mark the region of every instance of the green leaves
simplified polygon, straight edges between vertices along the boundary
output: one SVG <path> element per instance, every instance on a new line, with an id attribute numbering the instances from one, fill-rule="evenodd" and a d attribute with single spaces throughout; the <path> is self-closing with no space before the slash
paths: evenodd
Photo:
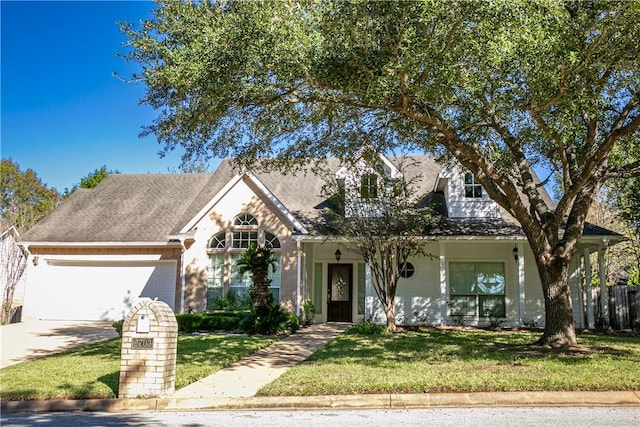
<path id="1" fill-rule="evenodd" d="M 18 164 L 9 159 L 2 159 L 0 167 L 0 185 L 2 201 L 0 207 L 0 219 L 3 224 L 14 225 L 20 233 L 24 233 L 55 208 L 58 204 L 60 196 L 56 190 L 44 184 L 33 170 L 29 169 L 22 171 Z"/>

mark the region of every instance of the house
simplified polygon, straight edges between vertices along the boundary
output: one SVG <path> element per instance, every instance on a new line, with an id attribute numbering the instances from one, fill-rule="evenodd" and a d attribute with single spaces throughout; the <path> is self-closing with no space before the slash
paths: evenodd
<path id="1" fill-rule="evenodd" d="M 270 246 L 276 254 L 278 269 L 271 277 L 271 291 L 283 307 L 299 315 L 303 301 L 310 298 L 316 307 L 315 322 L 337 321 L 358 322 L 364 318 L 385 321 L 371 284 L 371 275 L 361 257 L 349 248 L 348 240 L 329 238 L 321 233 L 321 209 L 328 204 L 321 190 L 327 178 L 305 170 L 292 174 L 235 172 L 230 161 L 225 159 L 213 174 L 181 174 L 111 175 L 93 189 L 80 189 L 23 237 L 22 244 L 31 252 L 23 314 L 25 318 L 70 319 L 121 319 L 140 296 L 163 300 L 177 313 L 210 310 L 216 297 L 246 292 L 251 281 L 237 272 L 236 260 L 251 243 Z M 401 170 L 397 167 L 401 159 L 381 156 L 383 169 L 367 169 L 363 159 L 349 167 L 334 159 L 327 159 L 328 179 L 335 179 L 347 188 L 346 197 L 359 197 L 399 173 L 411 177 L 419 192 L 431 201 L 438 201 L 442 220 L 425 244 L 432 257 L 411 258 L 404 269 L 396 298 L 397 320 L 406 324 L 450 324 L 462 318 L 468 324 L 482 325 L 495 318 L 505 325 L 544 324 L 544 303 L 539 276 L 529 245 L 517 222 L 488 197 L 481 185 L 459 167 L 445 167 L 428 156 L 411 156 L 411 164 Z M 620 236 L 602 228 L 587 226 L 579 253 L 572 263 L 571 284 L 576 326 L 593 326 L 593 305 L 583 286 L 585 275 L 590 275 L 589 253 L 600 253 L 600 271 L 604 271 L 603 251 Z"/>

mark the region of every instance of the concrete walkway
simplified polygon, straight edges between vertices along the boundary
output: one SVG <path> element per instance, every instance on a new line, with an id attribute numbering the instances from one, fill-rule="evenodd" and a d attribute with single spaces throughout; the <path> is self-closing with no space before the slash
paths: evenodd
<path id="1" fill-rule="evenodd" d="M 111 322 L 71 321 L 55 321 L 34 320 L 0 326 L 0 368 L 13 365 L 21 362 L 69 350 L 81 346 L 113 338 L 118 336 Z"/>
<path id="2" fill-rule="evenodd" d="M 177 391 L 171 398 L 181 399 L 253 397 L 262 386 L 276 379 L 287 370 L 303 361 L 318 349 L 346 330 L 349 324 L 339 323 L 327 323 L 313 325 L 300 330 L 296 333 L 231 365 Z"/>

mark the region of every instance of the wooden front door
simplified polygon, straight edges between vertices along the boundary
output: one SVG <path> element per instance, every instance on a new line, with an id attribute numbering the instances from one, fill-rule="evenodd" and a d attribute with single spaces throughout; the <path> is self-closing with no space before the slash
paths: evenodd
<path id="1" fill-rule="evenodd" d="M 328 275 L 328 296 L 327 321 L 344 322 L 352 322 L 352 264 L 329 264 Z"/>

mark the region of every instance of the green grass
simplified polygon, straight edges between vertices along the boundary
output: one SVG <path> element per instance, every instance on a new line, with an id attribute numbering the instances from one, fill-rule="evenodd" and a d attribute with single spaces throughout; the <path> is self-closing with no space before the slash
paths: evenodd
<path id="1" fill-rule="evenodd" d="M 569 351 L 554 351 L 530 346 L 538 337 L 540 333 L 518 332 L 496 332 L 479 330 L 461 331 L 427 329 L 400 334 L 374 335 L 342 335 L 314 354 L 304 363 L 290 370 L 277 380 L 261 389 L 259 395 L 312 395 L 378 393 L 402 393 L 549 390 L 559 391 L 598 390 L 640 390 L 640 336 L 580 335 L 579 340 L 580 348 Z"/>
<path id="2" fill-rule="evenodd" d="M 7 367 L 0 370 L 0 393 L 2 400 L 67 399 L 110 398 L 117 397 L 120 365 L 120 338 L 91 345 L 67 352 Z M 219 335 L 203 335 L 199 336 L 180 336 L 178 342 L 176 372 L 176 389 L 183 387 L 220 369 L 274 342 L 276 339 L 260 337 L 230 337 Z"/>

